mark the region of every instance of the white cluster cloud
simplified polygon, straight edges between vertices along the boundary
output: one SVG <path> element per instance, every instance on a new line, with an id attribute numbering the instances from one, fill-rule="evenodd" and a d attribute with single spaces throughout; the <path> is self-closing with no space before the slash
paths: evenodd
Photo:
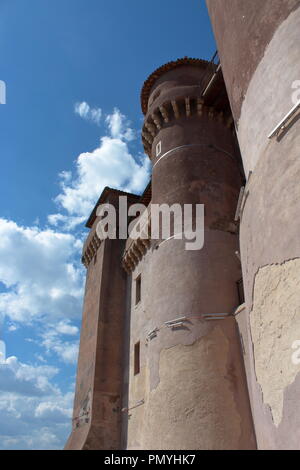
<path id="1" fill-rule="evenodd" d="M 74 235 L 73 230 L 87 218 L 105 186 L 137 193 L 141 192 L 147 184 L 150 173 L 150 160 L 143 154 L 134 157 L 128 147 L 136 135 L 125 116 L 117 108 L 103 119 L 109 134 L 102 137 L 97 148 L 91 152 L 83 153 L 77 158 L 75 172 L 63 171 L 59 174 L 61 191 L 56 199 L 60 212 L 48 216 L 48 222 L 54 228 L 41 228 L 37 218 L 34 226 L 25 227 L 4 218 L 0 218 L 0 325 L 6 317 L 6 327 L 11 337 L 22 334 L 22 326 L 30 326 L 32 335 L 24 340 L 30 345 L 32 356 L 40 365 L 25 364 L 13 356 L 6 359 L 4 342 L 0 354 L 0 449 L 51 449 L 62 448 L 70 430 L 73 396 L 73 391 L 63 393 L 55 383 L 60 370 L 47 364 L 51 360 L 66 370 L 77 361 L 79 330 L 75 323 L 81 316 L 84 273 L 80 260 L 83 232 Z M 93 108 L 85 102 L 75 104 L 75 113 L 87 120 L 99 125 L 102 118 L 101 108 Z"/>
<path id="2" fill-rule="evenodd" d="M 52 214 L 48 216 L 49 223 L 56 227 L 60 224 L 67 230 L 72 229 L 88 217 L 95 203 L 106 185 L 108 186 L 130 192 L 139 193 L 145 188 L 150 176 L 150 162 L 147 156 L 141 154 L 135 159 L 129 149 L 128 144 L 136 136 L 126 118 L 116 107 L 112 114 L 108 115 L 105 120 L 108 126 L 110 135 L 101 138 L 99 146 L 93 151 L 80 154 L 76 162 L 76 175 L 73 179 L 69 171 L 60 174 L 62 192 L 57 196 L 56 201 L 61 208 L 65 210 L 67 214 Z"/>
<path id="3" fill-rule="evenodd" d="M 77 335 L 79 331 L 78 327 L 71 325 L 69 320 L 64 320 L 66 321 L 60 321 L 55 327 L 57 332 L 65 335 L 69 335 L 74 336 L 72 335 Z"/>
<path id="4" fill-rule="evenodd" d="M 67 434 L 70 430 L 73 398 L 73 390 L 63 394 L 58 386 L 52 384 L 51 380 L 60 372 L 57 368 L 45 365 L 37 366 L 21 363 L 16 357 L 10 356 L 0 367 L 0 432 L 1 440 L 0 449 L 59 449 L 63 447 Z"/>
<path id="5" fill-rule="evenodd" d="M 56 199 L 67 212 L 72 215 L 87 217 L 92 208 L 105 186 L 108 186 L 134 192 L 140 191 L 145 187 L 149 174 L 149 165 L 147 160 L 143 160 L 136 162 L 128 150 L 127 144 L 121 140 L 103 137 L 99 147 L 92 152 L 80 154 L 77 160 L 77 179 L 71 184 L 62 183 L 62 192 Z"/>
<path id="6" fill-rule="evenodd" d="M 84 119 L 92 122 L 98 125 L 100 124 L 101 116 L 102 116 L 102 112 L 101 108 L 93 108 L 86 102 L 75 103 L 74 109 L 75 113 L 79 115 L 80 117 Z"/>
<path id="7" fill-rule="evenodd" d="M 64 230 L 69 232 L 70 231 L 74 230 L 78 225 L 83 223 L 86 219 L 88 217 L 84 216 L 69 216 L 58 213 L 56 214 L 52 214 L 48 215 L 48 220 L 49 224 L 55 227 L 62 226 Z"/>
<path id="8" fill-rule="evenodd" d="M 78 335 L 79 329 L 75 326 L 71 325 L 69 321 L 60 321 L 58 324 L 50 326 L 41 334 L 42 338 L 41 346 L 43 346 L 48 354 L 54 352 L 60 359 L 62 361 L 67 364 L 74 364 L 77 362 L 79 345 L 77 339 L 67 340 L 60 336 L 69 336 L 73 337 Z"/>
<path id="9" fill-rule="evenodd" d="M 4 391 L 25 394 L 25 393 L 31 396 L 40 396 L 42 395 L 56 392 L 56 388 L 48 381 L 58 373 L 58 368 L 46 365 L 40 366 L 33 366 L 19 362 L 15 356 L 10 356 L 1 364 L 0 383 L 0 391 Z"/>
<path id="10" fill-rule="evenodd" d="M 12 324 L 8 326 L 8 331 L 12 332 L 17 330 L 18 328 L 16 325 Z"/>
<path id="11" fill-rule="evenodd" d="M 0 313 L 14 321 L 28 323 L 37 318 L 74 318 L 80 315 L 83 286 L 83 269 L 73 261 L 74 254 L 79 260 L 82 243 L 72 235 L 48 230 L 41 230 L 36 227 L 22 227 L 11 221 L 0 218 L 0 281 L 8 289 L 0 294 Z"/>
<path id="12" fill-rule="evenodd" d="M 107 124 L 110 131 L 111 137 L 114 139 L 118 139 L 128 141 L 135 140 L 135 134 L 134 130 L 130 127 L 130 123 L 122 113 L 116 108 L 115 108 L 112 114 L 108 115 L 105 120 Z"/>

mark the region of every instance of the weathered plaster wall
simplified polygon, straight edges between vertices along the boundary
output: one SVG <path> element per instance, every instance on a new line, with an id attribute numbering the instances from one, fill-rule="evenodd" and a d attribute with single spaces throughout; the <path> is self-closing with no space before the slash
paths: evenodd
<path id="1" fill-rule="evenodd" d="M 282 420 L 283 410 L 284 390 L 295 381 L 296 376 L 300 371 L 300 364 L 294 363 L 293 358 L 294 351 L 292 347 L 295 341 L 300 341 L 300 259 L 295 259 L 279 265 L 272 265 L 261 268 L 255 277 L 254 298 L 253 308 L 250 315 L 251 329 L 254 347 L 255 369 L 258 382 L 262 389 L 264 403 L 270 406 L 274 423 L 277 427 Z"/>
<path id="2" fill-rule="evenodd" d="M 229 0 L 225 11 L 220 0 L 207 0 L 216 36 L 225 80 L 238 131 L 238 136 L 246 175 L 253 171 L 248 187 L 249 192 L 241 219 L 240 232 L 240 243 L 246 302 L 246 310 L 239 315 L 239 323 L 245 346 L 245 363 L 257 439 L 259 448 L 266 449 L 299 448 L 300 438 L 300 417 L 296 404 L 296 398 L 300 391 L 298 370 L 288 357 L 293 351 L 289 343 L 297 329 L 300 302 L 298 281 L 299 275 L 300 239 L 299 235 L 300 189 L 299 183 L 300 171 L 300 122 L 298 117 L 280 138 L 268 139 L 268 135 L 293 106 L 292 96 L 295 91 L 292 87 L 293 82 L 300 79 L 299 31 L 300 27 L 300 2 L 296 0 L 266 1 Z"/>
<path id="3" fill-rule="evenodd" d="M 255 448 L 255 441 L 251 427 L 251 418 L 238 334 L 234 318 L 206 323 L 201 317 L 201 312 L 223 311 L 222 307 L 231 299 L 230 312 L 238 303 L 234 281 L 229 280 L 222 299 L 220 295 L 212 308 L 211 299 L 216 297 L 215 289 L 210 284 L 217 274 L 208 253 L 216 250 L 223 255 L 224 267 L 231 260 L 233 264 L 216 278 L 216 285 L 223 285 L 228 274 L 238 275 L 239 266 L 235 256 L 224 257 L 224 251 L 232 241 L 232 251 L 235 247 L 235 238 L 225 233 L 223 242 L 210 240 L 204 254 L 193 263 L 194 254 L 190 252 L 187 259 L 182 242 L 165 243 L 157 250 L 149 251 L 133 273 L 129 384 L 129 409 L 144 399 L 144 404 L 129 411 L 128 430 L 128 449 L 218 449 Z M 164 322 L 187 313 L 199 316 L 190 319 L 185 328 L 172 331 L 164 326 Z M 134 376 L 134 344 L 139 341 L 141 345 L 141 373 Z M 134 307 L 135 291 L 134 279 L 141 274 L 142 278 L 142 301 Z M 146 342 L 147 333 L 158 327 L 157 337 Z M 161 258 L 169 260 L 163 267 L 155 262 Z M 205 265 L 206 280 L 199 274 Z M 193 292 L 187 304 L 187 292 Z M 199 269 L 196 275 L 194 269 L 197 264 Z M 166 282 L 168 276 L 171 282 Z"/>
<path id="4" fill-rule="evenodd" d="M 289 321 L 290 317 L 300 306 L 299 286 L 295 282 L 295 277 L 300 276 L 299 263 L 293 264 L 293 271 L 286 271 L 286 287 L 282 289 L 282 277 L 290 259 L 295 261 L 300 255 L 299 219 L 300 205 L 300 161 L 299 157 L 300 141 L 300 120 L 296 121 L 280 139 L 268 140 L 267 136 L 292 106 L 292 82 L 300 76 L 298 34 L 300 26 L 300 8 L 292 13 L 281 25 L 265 52 L 265 56 L 259 65 L 250 84 L 243 106 L 239 126 L 239 136 L 245 168 L 254 169 L 249 186 L 249 192 L 241 222 L 240 240 L 247 307 L 250 314 L 251 333 L 253 342 L 253 370 L 249 384 L 251 389 L 252 403 L 259 448 L 299 448 L 300 437 L 299 428 L 299 414 L 295 408 L 295 397 L 300 391 L 295 369 L 288 356 L 292 354 L 291 344 L 284 344 L 278 339 L 282 334 L 281 324 L 277 317 L 281 316 L 285 326 L 283 340 L 287 341 L 297 332 L 297 325 L 295 321 Z M 262 308 L 255 305 L 256 299 L 264 303 Z M 261 341 L 261 328 L 265 332 Z M 257 317 L 261 315 L 261 322 L 257 322 Z M 267 328 L 268 321 L 272 321 L 271 326 Z M 271 354 L 273 359 L 269 362 Z"/>
<path id="5" fill-rule="evenodd" d="M 159 362 L 159 385 L 150 391 L 144 413 L 144 419 L 148 424 L 143 436 L 142 447 L 152 449 L 235 449 L 242 436 L 242 422 L 238 404 L 235 400 L 236 383 L 239 379 L 234 364 L 234 358 L 231 356 L 231 364 L 227 364 L 230 354 L 229 339 L 223 328 L 216 325 L 211 332 L 191 345 L 185 345 L 179 344 L 170 348 L 162 350 Z M 189 430 L 188 435 L 183 440 L 182 429 Z M 220 390 L 222 390 L 222 400 L 220 400 Z M 249 443 L 244 442 L 244 446 L 248 447 Z"/>
<path id="6" fill-rule="evenodd" d="M 299 317 L 300 291 L 299 281 L 300 277 L 299 258 L 279 264 L 269 265 L 260 268 L 255 276 L 253 308 L 249 316 L 247 309 L 243 310 L 237 317 L 244 347 L 244 357 L 257 439 L 260 449 L 298 449 L 300 438 L 300 417 L 298 411 L 298 405 L 300 389 L 300 383 L 299 364 L 295 362 L 299 357 L 299 343 L 294 343 L 300 339 Z"/>

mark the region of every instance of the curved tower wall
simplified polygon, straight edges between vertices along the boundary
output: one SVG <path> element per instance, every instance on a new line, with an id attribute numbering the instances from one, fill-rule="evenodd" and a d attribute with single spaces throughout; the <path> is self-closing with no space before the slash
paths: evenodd
<path id="1" fill-rule="evenodd" d="M 299 178 L 300 174 L 300 126 L 299 113 L 295 113 L 285 130 L 280 131 L 278 136 L 267 138 L 300 98 L 300 49 L 299 42 L 300 20 L 300 0 L 227 0 L 225 10 L 223 0 L 206 0 L 215 34 L 224 77 L 234 117 L 246 175 L 252 172 L 247 188 L 247 194 L 240 224 L 240 242 L 246 301 L 246 314 L 239 319 L 246 348 L 246 368 L 256 433 L 259 447 L 263 449 L 300 449 L 300 414 L 298 404 L 300 389 L 300 366 L 297 353 L 300 336 L 300 240 L 299 232 L 300 192 Z"/>
<path id="2" fill-rule="evenodd" d="M 131 318 L 128 441 L 128 449 L 241 449 L 256 448 L 239 337 L 234 317 L 217 320 L 206 320 L 205 314 L 232 313 L 239 303 L 236 282 L 241 278 L 241 268 L 235 253 L 238 246 L 238 239 L 233 221 L 241 183 L 241 178 L 228 111 L 206 106 L 201 100 L 199 83 L 208 64 L 199 60 L 196 66 L 187 64 L 166 68 L 143 87 L 149 89 L 143 133 L 144 145 L 153 163 L 152 186 L 152 204 L 205 204 L 205 237 L 203 250 L 187 251 L 184 240 L 170 239 L 162 242 L 154 240 L 143 259 L 135 265 L 132 275 L 133 282 Z M 134 347 L 140 342 L 140 372 L 134 375 Z M 179 328 L 168 328 L 164 323 L 180 317 L 187 317 Z M 141 275 L 141 300 L 136 306 L 136 280 Z M 156 329 L 155 335 L 149 339 L 149 332 Z"/>

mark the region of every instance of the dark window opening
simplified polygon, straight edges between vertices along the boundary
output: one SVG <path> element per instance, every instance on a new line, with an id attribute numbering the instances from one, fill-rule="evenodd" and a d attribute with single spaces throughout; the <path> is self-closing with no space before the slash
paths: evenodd
<path id="1" fill-rule="evenodd" d="M 136 375 L 140 373 L 140 342 L 139 342 L 135 344 L 134 349 L 134 375 Z"/>
<path id="2" fill-rule="evenodd" d="M 140 302 L 141 298 L 141 275 L 139 275 L 136 279 L 136 300 L 135 304 L 137 305 Z"/>
<path id="3" fill-rule="evenodd" d="M 244 289 L 243 282 L 243 278 L 237 281 L 237 287 L 239 302 L 239 304 L 243 304 L 245 302 Z"/>

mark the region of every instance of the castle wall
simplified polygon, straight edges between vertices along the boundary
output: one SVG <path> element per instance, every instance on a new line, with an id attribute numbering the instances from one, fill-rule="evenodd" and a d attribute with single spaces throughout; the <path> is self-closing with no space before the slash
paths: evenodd
<path id="1" fill-rule="evenodd" d="M 246 175 L 253 172 L 248 185 L 249 192 L 241 218 L 240 231 L 240 242 L 246 300 L 246 308 L 239 320 L 245 344 L 248 344 L 245 357 L 248 382 L 258 444 L 260 449 L 299 449 L 300 435 L 300 416 L 296 402 L 300 389 L 300 365 L 293 360 L 294 342 L 300 339 L 300 327 L 298 319 L 300 311 L 300 243 L 299 230 L 300 188 L 299 184 L 300 168 L 299 150 L 300 146 L 300 122 L 298 114 L 281 136 L 268 139 L 269 134 L 293 106 L 293 82 L 300 79 L 299 33 L 300 27 L 300 0 L 263 1 L 227 0 L 225 10 L 222 0 L 206 0 L 215 33 L 224 76 L 235 120 Z"/>
<path id="2" fill-rule="evenodd" d="M 185 240 L 152 241 L 150 249 L 133 270 L 132 302 L 135 298 L 135 279 L 141 274 L 142 295 L 140 304 L 131 306 L 131 323 L 128 449 L 250 449 L 256 447 L 239 337 L 236 323 L 233 317 L 211 321 L 205 320 L 204 314 L 232 313 L 239 303 L 236 282 L 241 278 L 241 267 L 235 254 L 238 244 L 238 239 L 233 221 L 241 180 L 232 131 L 223 115 L 196 102 L 200 96 L 199 84 L 204 68 L 181 66 L 162 75 L 151 90 L 143 133 L 147 144 L 150 140 L 146 130 L 152 131 L 153 139 L 149 150 L 153 163 L 152 186 L 152 204 L 194 203 L 205 204 L 205 238 L 203 250 L 191 251 L 185 250 Z M 140 341 L 140 373 L 134 374 L 134 347 Z M 167 328 L 164 322 L 187 316 L 181 328 Z M 156 336 L 146 341 L 149 331 L 158 329 Z M 156 148 L 161 142 L 161 152 L 156 158 Z M 153 121 L 158 127 L 153 133 Z"/>
<path id="3" fill-rule="evenodd" d="M 121 440 L 123 368 L 124 346 L 124 315 L 126 308 L 126 274 L 121 266 L 121 259 L 124 248 L 124 240 L 103 240 L 92 255 L 91 247 L 96 235 L 96 225 L 100 218 L 96 218 L 83 248 L 84 257 L 89 257 L 88 263 L 80 343 L 73 417 L 73 429 L 65 449 L 82 449 L 86 450 L 99 449 L 121 449 Z M 117 205 L 117 198 L 111 195 L 112 200 L 107 201 Z"/>

